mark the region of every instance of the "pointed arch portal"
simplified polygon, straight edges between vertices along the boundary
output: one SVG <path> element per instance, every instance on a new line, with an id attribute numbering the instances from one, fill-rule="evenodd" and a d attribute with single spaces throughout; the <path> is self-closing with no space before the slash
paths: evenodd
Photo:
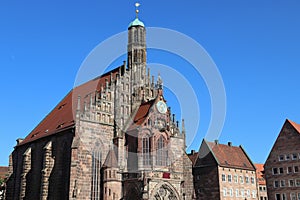
<path id="1" fill-rule="evenodd" d="M 166 182 L 161 182 L 163 183 L 158 183 L 153 190 L 150 199 L 153 200 L 178 200 L 180 199 L 177 191 L 176 190 L 170 183 Z"/>

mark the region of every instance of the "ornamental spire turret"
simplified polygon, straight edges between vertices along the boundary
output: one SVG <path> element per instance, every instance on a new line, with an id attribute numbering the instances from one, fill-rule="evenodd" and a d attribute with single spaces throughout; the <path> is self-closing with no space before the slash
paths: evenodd
<path id="1" fill-rule="evenodd" d="M 140 21 L 138 17 L 140 4 L 136 2 L 135 6 L 136 18 L 129 24 L 128 29 L 128 43 L 127 47 L 128 61 L 128 68 L 130 69 L 131 73 L 131 79 L 133 91 L 137 88 L 145 85 L 147 81 L 146 66 L 146 30 L 143 22 Z"/>

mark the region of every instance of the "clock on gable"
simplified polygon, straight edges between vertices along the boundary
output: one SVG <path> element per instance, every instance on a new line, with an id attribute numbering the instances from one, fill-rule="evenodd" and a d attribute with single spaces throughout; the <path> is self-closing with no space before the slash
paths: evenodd
<path id="1" fill-rule="evenodd" d="M 159 112 L 163 114 L 167 112 L 167 106 L 164 101 L 161 100 L 157 102 L 156 107 Z"/>

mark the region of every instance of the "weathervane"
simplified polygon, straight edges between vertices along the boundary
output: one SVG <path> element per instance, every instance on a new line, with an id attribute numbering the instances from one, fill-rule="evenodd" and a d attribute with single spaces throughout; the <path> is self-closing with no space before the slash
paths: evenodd
<path id="1" fill-rule="evenodd" d="M 137 2 L 136 4 L 135 2 L 136 12 L 136 18 L 138 18 L 139 9 L 138 11 L 138 9 L 140 5 L 141 4 Z"/>

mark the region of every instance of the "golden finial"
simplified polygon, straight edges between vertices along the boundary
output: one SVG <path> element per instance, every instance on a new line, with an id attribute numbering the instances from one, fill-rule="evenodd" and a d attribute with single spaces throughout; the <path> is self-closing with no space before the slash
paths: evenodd
<path id="1" fill-rule="evenodd" d="M 136 4 L 135 2 L 136 12 L 136 18 L 138 18 L 139 9 L 138 11 L 138 9 L 140 5 L 141 4 L 137 2 Z"/>

